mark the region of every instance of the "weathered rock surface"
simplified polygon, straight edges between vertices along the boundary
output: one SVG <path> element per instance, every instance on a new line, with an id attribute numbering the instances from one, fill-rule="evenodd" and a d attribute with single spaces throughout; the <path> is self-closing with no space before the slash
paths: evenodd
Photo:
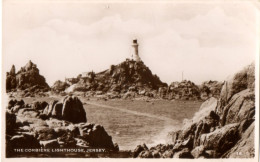
<path id="1" fill-rule="evenodd" d="M 25 65 L 27 66 L 22 67 L 16 74 L 14 64 L 12 67 L 10 72 L 7 72 L 6 81 L 6 91 L 8 92 L 13 91 L 17 91 L 18 89 L 22 90 L 26 90 L 26 92 L 32 93 L 36 93 L 41 91 L 44 92 L 49 90 L 49 87 L 45 80 L 45 78 L 41 75 L 39 74 L 39 70 L 36 65 L 30 61 Z"/>
<path id="2" fill-rule="evenodd" d="M 96 124 L 86 123 L 86 114 L 81 102 L 77 97 L 68 96 L 64 98 L 62 103 L 58 101 L 53 101 L 49 103 L 43 111 L 42 108 L 38 108 L 38 106 L 46 102 L 36 102 L 32 103 L 31 109 L 25 106 L 20 108 L 17 113 L 11 112 L 14 107 L 7 107 L 6 118 L 6 149 L 12 151 L 7 151 L 7 157 L 17 155 L 13 150 L 15 148 L 62 148 L 100 148 L 105 149 L 109 151 L 119 151 L 118 145 L 113 143 L 112 138 L 105 130 L 103 126 Z M 15 108 L 16 104 L 11 101 L 9 101 L 9 106 L 13 105 Z M 46 115 L 48 117 L 46 119 L 42 119 L 42 115 Z M 68 112 L 73 118 L 68 117 Z"/>
<path id="3" fill-rule="evenodd" d="M 51 90 L 60 93 L 58 92 L 66 91 L 64 90 L 70 86 L 70 85 L 65 82 L 63 82 L 59 80 L 55 82 L 51 88 Z"/>
<path id="4" fill-rule="evenodd" d="M 86 115 L 86 113 L 83 107 L 83 105 L 81 101 L 76 97 L 67 96 L 63 101 L 62 115 L 62 119 L 69 121 L 73 123 L 87 122 Z"/>
<path id="5" fill-rule="evenodd" d="M 211 97 L 219 98 L 222 86 L 223 86 L 223 83 L 217 81 L 213 81 L 209 80 L 211 81 L 206 81 L 202 83 L 199 87 L 200 91 L 200 95 L 201 99 L 204 99 L 205 100 Z"/>
<path id="6" fill-rule="evenodd" d="M 225 82 L 222 88 L 219 100 L 211 98 L 204 102 L 199 110 L 192 119 L 186 122 L 181 130 L 176 131 L 169 134 L 173 147 L 165 150 L 161 152 L 161 144 L 145 150 L 146 156 L 144 156 L 144 151 L 133 157 L 137 157 L 151 157 L 156 152 L 160 152 L 159 157 L 190 158 L 254 158 L 254 138 L 255 104 L 254 81 L 254 63 L 236 74 Z M 169 156 L 165 156 L 166 153 Z"/>
<path id="7" fill-rule="evenodd" d="M 183 99 L 188 100 L 186 99 L 193 100 L 191 99 L 196 100 L 200 98 L 200 94 L 199 87 L 192 82 L 190 81 L 184 80 L 181 82 L 172 82 L 168 88 L 167 91 L 167 97 L 170 99 Z M 161 93 L 160 95 L 162 95 Z"/>
<path id="8" fill-rule="evenodd" d="M 56 101 L 58 100 L 51 101 L 49 105 L 47 105 L 43 111 L 43 114 L 48 115 L 46 116 L 51 117 L 68 121 L 74 123 L 79 123 L 83 122 L 83 123 L 87 122 L 86 113 L 83 106 L 82 102 L 77 98 L 79 97 L 71 96 L 67 96 L 61 101 Z"/>
<path id="9" fill-rule="evenodd" d="M 222 87 L 221 94 L 220 96 L 223 103 L 224 104 L 225 104 L 230 100 L 233 95 L 237 93 L 243 91 L 241 90 L 249 89 L 250 91 L 254 91 L 255 85 L 255 66 L 253 62 L 252 64 L 246 67 L 242 70 L 234 75 L 229 77 L 224 83 L 224 84 Z"/>
<path id="10" fill-rule="evenodd" d="M 145 96 L 151 96 L 153 89 L 157 91 L 159 87 L 163 87 L 163 86 L 167 87 L 167 84 L 161 81 L 158 76 L 152 74 L 151 70 L 142 62 L 138 62 L 131 60 L 127 60 L 117 65 L 113 65 L 107 70 L 103 71 L 99 73 L 90 72 L 81 74 L 76 78 L 66 78 L 65 83 L 71 86 L 64 91 L 67 93 L 78 91 L 83 92 L 93 92 L 93 95 L 99 95 L 111 93 L 126 94 L 124 93 L 130 92 L 135 93 L 137 97 L 138 95 Z M 61 82 L 57 82 L 54 86 L 59 84 Z M 119 97 L 121 96 L 116 96 Z"/>

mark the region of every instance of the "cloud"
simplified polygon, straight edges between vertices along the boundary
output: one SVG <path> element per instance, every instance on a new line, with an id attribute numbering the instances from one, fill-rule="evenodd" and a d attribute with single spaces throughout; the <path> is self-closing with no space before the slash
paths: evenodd
<path id="1" fill-rule="evenodd" d="M 83 72 L 93 70 L 97 72 L 106 69 L 112 64 L 116 64 L 131 56 L 131 42 L 134 37 L 138 38 L 140 45 L 140 55 L 144 62 L 164 81 L 169 83 L 181 79 L 181 72 L 184 71 L 185 78 L 193 81 L 197 83 L 211 79 L 223 80 L 229 74 L 238 70 L 243 66 L 250 63 L 254 58 L 255 41 L 254 32 L 238 18 L 227 16 L 221 8 L 213 8 L 205 14 L 197 15 L 190 19 L 174 19 L 161 22 L 151 23 L 141 18 L 137 19 L 123 19 L 119 13 L 103 17 L 90 24 L 84 24 L 77 21 L 73 21 L 64 19 L 51 19 L 47 21 L 42 25 L 29 30 L 7 46 L 4 50 L 5 68 L 9 70 L 11 63 L 21 67 L 30 59 L 36 63 L 40 69 L 40 73 L 44 75 L 51 86 L 55 80 L 62 79 L 66 77 L 74 77 Z"/>

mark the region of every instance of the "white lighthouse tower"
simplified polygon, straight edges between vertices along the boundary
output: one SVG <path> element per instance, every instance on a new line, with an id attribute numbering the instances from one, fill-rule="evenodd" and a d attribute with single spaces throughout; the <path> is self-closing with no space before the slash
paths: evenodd
<path id="1" fill-rule="evenodd" d="M 141 60 L 138 53 L 138 48 L 139 44 L 137 43 L 137 39 L 134 39 L 133 42 L 132 46 L 133 48 L 133 52 L 132 56 L 133 54 L 133 58 L 136 62 L 140 62 Z"/>

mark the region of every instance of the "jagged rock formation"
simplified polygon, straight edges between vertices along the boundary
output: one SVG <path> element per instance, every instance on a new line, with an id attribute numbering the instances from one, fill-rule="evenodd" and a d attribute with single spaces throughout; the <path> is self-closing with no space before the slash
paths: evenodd
<path id="1" fill-rule="evenodd" d="M 201 99 L 204 99 L 205 100 L 211 97 L 219 98 L 219 97 L 223 83 L 217 81 L 213 81 L 209 80 L 211 81 L 206 81 L 201 84 L 199 88 L 200 88 L 200 95 Z"/>
<path id="2" fill-rule="evenodd" d="M 113 143 L 112 137 L 108 135 L 103 126 L 96 124 L 86 123 L 86 113 L 84 109 L 81 109 L 80 102 L 77 97 L 65 97 L 61 106 L 63 112 L 58 112 L 61 110 L 58 105 L 59 105 L 58 101 L 54 101 L 50 103 L 47 107 L 56 107 L 58 108 L 55 111 L 60 113 L 60 117 L 58 120 L 51 110 L 51 116 L 46 116 L 45 109 L 38 108 L 42 106 L 34 106 L 37 105 L 44 105 L 45 102 L 38 102 L 38 104 L 34 103 L 30 105 L 26 104 L 22 101 L 10 100 L 6 112 L 6 153 L 7 157 L 15 157 L 19 155 L 15 152 L 14 153 L 14 148 L 17 149 L 21 148 L 25 149 L 27 148 L 31 149 L 50 148 L 99 148 L 106 149 L 106 151 L 119 151 L 118 145 Z M 71 123 L 72 118 L 67 118 L 66 113 L 70 113 L 74 117 Z M 75 120 L 76 116 L 82 121 Z M 18 105 L 18 109 L 14 107 Z M 80 116 L 85 115 L 85 118 Z M 45 156 L 48 156 L 47 152 Z M 53 156 L 53 154 L 49 156 Z M 65 156 L 65 152 L 63 155 Z M 27 156 L 27 154 L 23 156 Z"/>
<path id="3" fill-rule="evenodd" d="M 170 99 L 182 99 L 189 100 L 187 99 L 194 100 L 199 99 L 200 93 L 198 86 L 196 86 L 193 82 L 185 80 L 184 80 L 180 82 L 172 82 L 169 86 L 167 90 L 167 98 Z"/>
<path id="4" fill-rule="evenodd" d="M 6 91 L 8 92 L 12 91 L 16 91 L 17 89 L 24 90 L 31 92 L 40 91 L 38 90 L 48 91 L 49 89 L 49 87 L 45 80 L 45 78 L 39 74 L 39 70 L 35 64 L 30 61 L 16 73 L 15 72 L 15 66 L 13 65 L 10 71 L 11 72 L 7 72 L 6 81 Z"/>
<path id="5" fill-rule="evenodd" d="M 158 145 L 149 149 L 139 145 L 136 150 L 135 157 L 147 158 L 151 157 L 184 158 L 230 158 L 228 157 L 237 158 L 250 158 L 254 157 L 254 144 L 255 110 L 255 90 L 254 86 L 255 82 L 254 69 L 255 69 L 254 64 L 252 64 L 228 79 L 223 85 L 219 99 L 211 98 L 203 103 L 200 109 L 191 120 L 186 122 L 181 130 L 176 131 L 169 134 L 171 143 L 167 145 Z"/>
<path id="6" fill-rule="evenodd" d="M 66 78 L 64 82 L 57 80 L 52 87 L 52 90 L 61 94 L 61 92 L 69 94 L 71 93 L 80 92 L 84 93 L 84 96 L 101 96 L 105 98 L 134 98 L 144 96 L 155 98 L 171 99 L 194 100 L 202 99 L 206 100 L 208 98 L 213 96 L 218 98 L 222 84 L 216 81 L 212 81 L 204 82 L 200 88 L 191 81 L 184 80 L 180 82 L 173 82 L 168 86 L 160 80 L 158 76 L 152 74 L 151 70 L 141 61 L 137 62 L 136 61 L 127 59 L 127 60 L 117 65 L 113 65 L 107 70 L 103 71 L 99 73 L 92 72 L 84 73 L 79 75 L 75 78 Z"/>
<path id="7" fill-rule="evenodd" d="M 136 95 L 141 94 L 145 95 L 149 95 L 148 93 L 154 90 L 158 90 L 159 87 L 167 86 L 167 84 L 160 81 L 158 76 L 152 74 L 151 70 L 142 62 L 138 62 L 131 60 L 127 60 L 123 62 L 118 65 L 112 65 L 109 69 L 99 73 L 90 72 L 83 75 L 80 75 L 76 78 L 66 79 L 66 82 L 71 85 L 66 91 L 67 93 L 71 92 L 80 91 L 86 92 L 87 91 L 94 91 L 98 94 L 112 93 L 121 94 L 125 94 L 129 92 L 134 92 Z"/>

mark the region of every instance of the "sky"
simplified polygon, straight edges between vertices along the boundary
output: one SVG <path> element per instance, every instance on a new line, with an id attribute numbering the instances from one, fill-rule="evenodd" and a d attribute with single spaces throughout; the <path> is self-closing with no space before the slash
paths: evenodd
<path id="1" fill-rule="evenodd" d="M 208 80 L 215 80 L 222 81 L 232 74 L 254 61 L 257 49 L 257 10 L 252 2 L 217 2 L 212 3 L 204 2 L 179 2 L 175 1 L 169 2 L 140 2 L 134 1 L 126 3 L 104 2 L 92 2 L 81 0 L 77 1 L 47 0 L 4 0 L 3 5 L 3 69 L 4 73 L 10 70 L 12 65 L 16 66 L 17 71 L 30 60 L 37 65 L 41 73 L 46 79 L 47 83 L 51 85 L 57 80 L 63 80 L 67 77 L 74 77 L 83 72 L 93 71 L 99 72 L 109 68 L 113 64 L 118 64 L 131 56 L 132 40 L 136 38 L 139 43 L 139 54 L 142 60 L 151 70 L 154 74 L 158 75 L 163 82 L 170 83 L 174 81 L 181 81 L 183 72 L 184 78 L 198 84 Z"/>

